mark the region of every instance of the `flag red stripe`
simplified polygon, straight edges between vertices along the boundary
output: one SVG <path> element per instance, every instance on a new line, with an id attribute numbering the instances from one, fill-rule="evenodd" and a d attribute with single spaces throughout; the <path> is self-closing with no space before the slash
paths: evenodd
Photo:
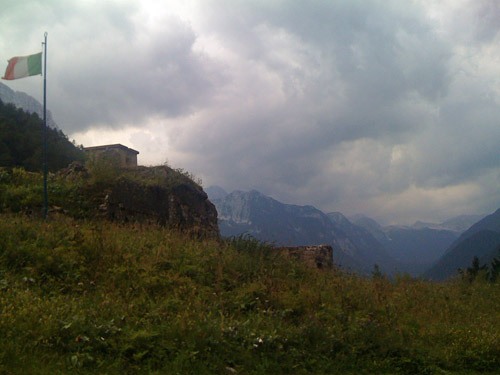
<path id="1" fill-rule="evenodd" d="M 4 78 L 3 76 L 2 78 L 6 80 L 13 80 L 14 78 L 14 69 L 16 64 L 18 60 L 18 57 L 13 57 L 15 58 L 10 59 L 5 74 Z"/>

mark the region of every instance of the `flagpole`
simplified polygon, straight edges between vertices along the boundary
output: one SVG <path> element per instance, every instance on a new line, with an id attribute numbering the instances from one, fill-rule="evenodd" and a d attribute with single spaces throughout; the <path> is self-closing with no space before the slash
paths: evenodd
<path id="1" fill-rule="evenodd" d="M 43 164 L 44 184 L 43 207 L 43 219 L 45 220 L 47 217 L 48 208 L 47 197 L 48 196 L 47 191 L 47 134 L 46 111 L 46 90 L 47 60 L 47 31 L 44 34 L 44 42 L 42 43 L 44 46 L 44 62 L 43 66 L 44 70 L 43 91 Z"/>

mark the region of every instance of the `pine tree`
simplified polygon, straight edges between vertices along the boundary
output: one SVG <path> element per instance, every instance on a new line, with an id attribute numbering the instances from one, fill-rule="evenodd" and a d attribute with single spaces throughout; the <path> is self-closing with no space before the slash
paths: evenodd
<path id="1" fill-rule="evenodd" d="M 488 275 L 490 281 L 495 282 L 498 278 L 500 271 L 500 259 L 498 258 L 493 258 L 492 262 L 490 263 L 490 267 Z M 499 248 L 499 252 L 500 254 L 500 250 Z"/>
<path id="2" fill-rule="evenodd" d="M 472 266 L 467 268 L 465 275 L 471 283 L 474 281 L 481 271 L 487 270 L 487 265 L 484 265 L 480 266 L 479 259 L 477 256 L 474 256 L 472 264 Z"/>

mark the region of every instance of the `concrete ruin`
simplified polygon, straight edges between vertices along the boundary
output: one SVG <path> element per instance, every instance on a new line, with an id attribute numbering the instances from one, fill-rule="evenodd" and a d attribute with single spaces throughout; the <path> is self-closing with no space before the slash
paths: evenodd
<path id="1" fill-rule="evenodd" d="M 325 269 L 333 268 L 334 265 L 333 260 L 333 248 L 329 245 L 314 245 L 312 246 L 293 246 L 289 247 L 285 246 L 281 247 L 277 247 L 274 249 L 281 252 L 285 255 L 298 260 L 314 268 Z"/>

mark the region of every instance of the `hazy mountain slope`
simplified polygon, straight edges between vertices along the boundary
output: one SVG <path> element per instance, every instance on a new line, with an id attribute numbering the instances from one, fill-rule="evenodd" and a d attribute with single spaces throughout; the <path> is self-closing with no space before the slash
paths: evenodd
<path id="1" fill-rule="evenodd" d="M 212 200 L 218 210 L 219 226 L 222 236 L 231 236 L 246 233 L 263 240 L 273 242 L 279 245 L 301 245 L 330 244 L 334 249 L 334 261 L 341 264 L 345 267 L 368 272 L 373 269 L 374 263 L 378 263 L 385 272 L 392 272 L 395 266 L 394 260 L 384 253 L 380 246 L 368 249 L 361 247 L 362 240 L 351 238 L 344 230 L 342 226 L 333 222 L 321 211 L 311 206 L 300 206 L 283 204 L 254 190 L 249 192 L 235 191 L 221 199 Z"/>
<path id="2" fill-rule="evenodd" d="M 493 256 L 497 256 L 500 248 L 500 232 L 487 230 L 483 230 L 473 234 L 457 244 L 440 259 L 438 263 L 425 273 L 425 276 L 435 280 L 443 280 L 451 276 L 456 275 L 459 268 L 464 269 L 472 264 L 472 259 L 476 256 L 484 261 L 490 261 Z"/>
<path id="3" fill-rule="evenodd" d="M 370 232 L 379 242 L 386 240 L 386 235 L 382 226 L 377 222 L 373 219 L 362 215 L 358 215 L 351 219 L 352 223 L 359 226 L 364 228 Z"/>
<path id="4" fill-rule="evenodd" d="M 493 213 L 485 217 L 474 224 L 467 230 L 461 234 L 457 240 L 448 248 L 447 252 L 452 250 L 454 247 L 467 238 L 478 232 L 487 230 L 496 232 L 500 232 L 500 208 Z"/>
<path id="5" fill-rule="evenodd" d="M 354 222 L 355 224 L 361 226 L 370 232 L 386 250 L 390 256 L 400 263 L 402 271 L 415 275 L 419 275 L 426 270 L 443 255 L 446 250 L 459 235 L 454 231 L 425 228 L 416 229 L 411 227 L 397 226 L 391 226 L 383 227 L 371 218 L 358 216 Z"/>
<path id="6" fill-rule="evenodd" d="M 483 219 L 487 215 L 462 215 L 449 219 L 440 224 L 450 230 L 454 230 L 458 232 L 463 232 L 469 228 L 474 224 Z"/>
<path id="7" fill-rule="evenodd" d="M 213 201 L 214 200 L 223 198 L 229 194 L 220 186 L 213 185 L 203 189 L 208 196 L 209 200 Z"/>
<path id="8" fill-rule="evenodd" d="M 435 279 L 443 279 L 452 275 L 456 272 L 458 268 L 464 268 L 470 265 L 474 256 L 483 257 L 486 259 L 496 255 L 500 242 L 497 241 L 500 239 L 500 209 L 485 217 L 470 227 L 468 230 L 461 234 L 459 238 L 450 245 L 441 259 L 425 273 L 426 276 Z"/>
<path id="9" fill-rule="evenodd" d="M 418 229 L 395 227 L 388 227 L 385 231 L 386 237 L 381 241 L 389 254 L 396 260 L 404 265 L 405 271 L 415 275 L 422 273 L 441 257 L 449 246 L 457 237 L 457 233 L 449 230 L 441 230 L 426 228 Z"/>
<path id="10" fill-rule="evenodd" d="M 37 100 L 29 95 L 23 92 L 15 91 L 10 88 L 4 84 L 0 82 L 0 99 L 5 103 L 9 103 L 13 104 L 18 108 L 20 108 L 29 113 L 36 113 L 43 120 L 43 107 L 41 103 Z M 47 125 L 54 128 L 57 128 L 57 124 L 54 122 L 51 111 L 47 111 Z"/>
<path id="11" fill-rule="evenodd" d="M 334 212 L 326 214 L 332 222 L 340 227 L 340 228 L 353 243 L 357 248 L 359 252 L 359 256 L 367 260 L 371 264 L 392 264 L 394 271 L 402 271 L 401 267 L 394 262 L 394 258 L 388 253 L 384 247 L 368 230 L 349 221 L 344 215 L 339 212 Z"/>

